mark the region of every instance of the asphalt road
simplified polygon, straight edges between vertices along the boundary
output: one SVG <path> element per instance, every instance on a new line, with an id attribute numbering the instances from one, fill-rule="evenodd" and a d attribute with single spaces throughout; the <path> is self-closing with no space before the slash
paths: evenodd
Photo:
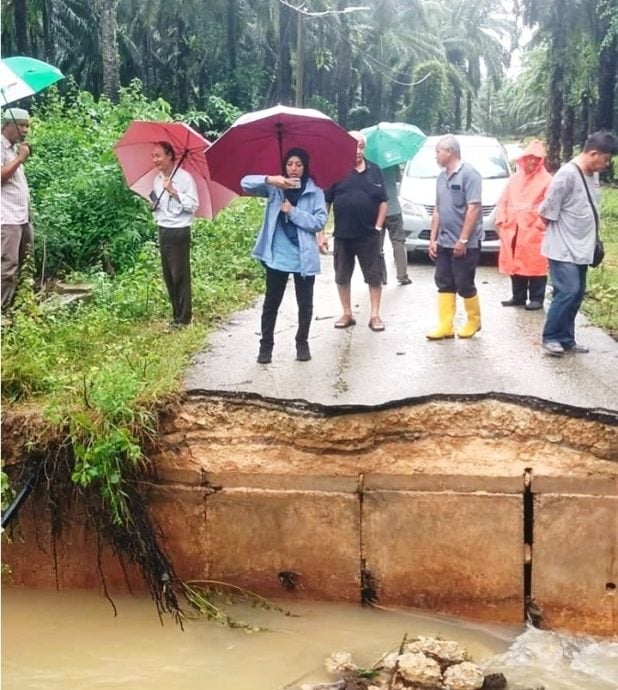
<path id="1" fill-rule="evenodd" d="M 375 406 L 409 399 L 446 396 L 459 397 L 483 395 L 530 398 L 586 410 L 618 412 L 618 343 L 580 316 L 577 323 L 577 341 L 591 349 L 590 353 L 553 358 L 544 354 L 540 347 L 540 335 L 545 312 L 502 307 L 500 301 L 510 296 L 510 281 L 491 265 L 481 266 L 476 274 L 482 313 L 482 330 L 471 339 L 430 342 L 424 336 L 437 323 L 436 290 L 433 279 L 433 267 L 428 261 L 409 264 L 410 286 L 398 286 L 393 265 L 389 263 L 389 281 L 383 290 L 381 314 L 387 328 L 382 334 L 369 330 L 369 295 L 357 266 L 352 286 L 353 309 L 358 325 L 341 331 L 333 326 L 341 311 L 333 274 L 331 255 L 322 257 L 322 274 L 317 277 L 310 342 L 313 360 L 301 363 L 295 360 L 296 305 L 290 280 L 277 322 L 273 360 L 271 365 L 257 365 L 261 298 L 252 308 L 233 314 L 225 325 L 211 335 L 204 351 L 196 356 L 185 378 L 186 391 L 252 394 L 284 400 L 301 400 L 328 406 Z M 457 324 L 464 321 L 463 302 L 458 298 Z"/>

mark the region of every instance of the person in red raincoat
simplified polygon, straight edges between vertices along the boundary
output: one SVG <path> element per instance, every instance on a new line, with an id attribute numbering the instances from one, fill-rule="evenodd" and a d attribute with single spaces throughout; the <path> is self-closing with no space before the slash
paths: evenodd
<path id="1" fill-rule="evenodd" d="M 539 216 L 538 208 L 543 199 L 552 177 L 544 166 L 545 154 L 543 143 L 536 138 L 529 144 L 516 161 L 518 171 L 512 176 L 499 201 L 496 210 L 496 225 L 499 231 L 501 246 L 499 257 L 499 271 L 511 276 L 512 290 L 511 298 L 501 302 L 503 306 L 524 306 L 529 310 L 542 309 L 547 281 L 548 265 L 547 259 L 541 255 L 540 249 L 544 232 L 544 225 Z"/>

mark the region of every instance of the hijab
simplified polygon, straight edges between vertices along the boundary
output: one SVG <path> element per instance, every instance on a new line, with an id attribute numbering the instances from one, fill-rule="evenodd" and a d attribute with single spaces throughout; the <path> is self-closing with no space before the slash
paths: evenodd
<path id="1" fill-rule="evenodd" d="M 286 165 L 291 157 L 298 157 L 303 164 L 303 174 L 301 178 L 301 184 L 299 188 L 283 189 L 284 196 L 293 206 L 297 206 L 299 199 L 305 190 L 309 174 L 309 157 L 307 152 L 301 148 L 296 147 L 288 150 L 282 161 L 282 170 L 284 177 L 287 176 Z M 298 246 L 299 244 L 297 227 L 290 221 L 286 214 L 280 212 L 280 217 L 282 221 L 281 225 L 287 237 L 294 245 Z"/>
<path id="2" fill-rule="evenodd" d="M 309 155 L 304 149 L 297 147 L 289 149 L 282 161 L 282 172 L 284 176 L 287 176 L 286 171 L 286 165 L 291 157 L 298 157 L 304 165 L 303 174 L 301 178 L 301 186 L 298 188 L 284 190 L 284 196 L 292 205 L 296 206 L 299 198 L 305 190 L 307 181 L 309 177 Z"/>

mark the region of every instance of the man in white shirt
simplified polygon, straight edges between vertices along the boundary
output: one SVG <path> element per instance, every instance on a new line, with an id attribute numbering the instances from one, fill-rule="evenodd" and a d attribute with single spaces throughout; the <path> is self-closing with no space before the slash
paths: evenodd
<path id="1" fill-rule="evenodd" d="M 23 167 L 30 154 L 30 148 L 24 140 L 29 128 L 29 112 L 13 107 L 2 112 L 1 141 L 2 150 L 1 155 L 1 302 L 3 310 L 10 306 L 15 294 L 19 273 L 25 257 L 27 249 L 32 247 L 33 239 L 33 230 L 30 224 L 30 194 Z"/>

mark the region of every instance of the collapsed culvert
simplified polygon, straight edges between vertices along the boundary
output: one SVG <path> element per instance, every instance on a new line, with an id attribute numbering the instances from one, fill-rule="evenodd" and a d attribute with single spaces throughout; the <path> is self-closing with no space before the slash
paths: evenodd
<path id="1" fill-rule="evenodd" d="M 220 581 L 273 598 L 297 598 L 360 602 L 383 606 L 406 606 L 499 622 L 519 623 L 526 619 L 539 626 L 608 635 L 618 633 L 616 596 L 618 535 L 618 422 L 614 413 L 547 406 L 540 402 L 487 397 L 407 401 L 378 408 L 337 408 L 248 397 L 193 393 L 161 416 L 159 432 L 148 451 L 149 465 L 131 479 L 158 546 L 146 552 L 164 555 L 164 566 L 123 561 L 119 541 L 92 529 L 94 521 L 77 498 L 63 512 L 49 513 L 49 482 L 40 482 L 16 519 L 3 558 L 16 585 L 91 589 L 104 583 L 108 591 L 149 589 L 163 612 L 174 608 L 161 594 L 170 591 L 155 578 L 166 572 L 179 581 Z M 13 478 L 24 468 L 16 432 L 5 437 L 4 457 Z M 64 498 L 75 497 L 75 489 L 65 483 Z M 57 488 L 50 505 L 60 504 Z"/>

